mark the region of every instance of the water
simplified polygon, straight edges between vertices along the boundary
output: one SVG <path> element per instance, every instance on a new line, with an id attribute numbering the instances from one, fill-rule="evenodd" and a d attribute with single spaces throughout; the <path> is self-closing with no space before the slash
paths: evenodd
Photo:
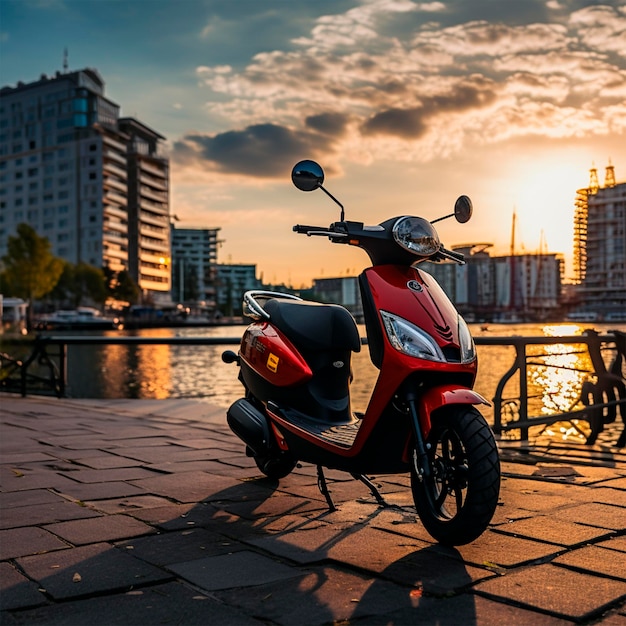
<path id="1" fill-rule="evenodd" d="M 242 387 L 237 378 L 237 367 L 222 362 L 221 353 L 227 349 L 237 350 L 237 346 L 104 345 L 100 346 L 70 346 L 68 360 L 68 396 L 75 397 L 115 398 L 197 398 L 225 407 L 241 396 Z M 590 377 L 591 363 L 584 345 L 551 345 L 529 347 L 529 353 L 542 355 L 532 360 L 537 364 L 529 369 L 529 415 L 551 414 L 557 412 L 571 410 L 578 400 L 582 383 Z M 479 366 L 475 389 L 488 399 L 492 401 L 499 380 L 514 362 L 514 348 L 505 346 L 478 346 Z M 508 325 L 492 324 L 485 331 L 478 325 L 470 325 L 474 336 L 554 336 L 579 334 L 587 327 L 569 323 L 545 325 L 530 324 Z M 354 410 L 364 412 L 378 374 L 370 360 L 366 345 L 353 359 L 354 380 L 352 388 Z M 240 337 L 245 325 L 203 328 L 149 329 L 119 332 L 123 334 L 143 337 L 204 336 Z M 519 387 L 515 376 L 505 390 L 505 397 L 513 398 L 519 396 Z M 626 331 L 626 325 L 596 325 L 595 329 L 602 333 L 616 327 Z M 492 408 L 480 407 L 486 418 L 493 424 Z M 365 328 L 359 327 L 363 337 Z M 118 332 L 104 333 L 114 335 Z"/>

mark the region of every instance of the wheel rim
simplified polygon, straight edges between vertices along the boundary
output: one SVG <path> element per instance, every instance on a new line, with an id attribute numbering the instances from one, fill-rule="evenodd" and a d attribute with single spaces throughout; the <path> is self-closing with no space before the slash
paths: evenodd
<path id="1" fill-rule="evenodd" d="M 466 451 L 458 435 L 452 430 L 446 429 L 439 436 L 436 441 L 432 441 L 429 456 L 432 475 L 428 478 L 424 478 L 424 490 L 436 517 L 441 520 L 451 520 L 457 515 L 464 505 L 467 494 L 467 483 L 468 468 Z"/>

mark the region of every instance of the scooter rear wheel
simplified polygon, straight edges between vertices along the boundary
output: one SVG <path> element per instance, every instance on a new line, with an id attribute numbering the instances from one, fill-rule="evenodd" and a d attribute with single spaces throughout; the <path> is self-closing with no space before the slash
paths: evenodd
<path id="1" fill-rule="evenodd" d="M 448 408 L 433 417 L 431 431 L 426 442 L 430 476 L 422 477 L 417 468 L 417 453 L 414 452 L 411 473 L 411 483 L 414 501 L 419 516 L 426 529 L 439 542 L 446 545 L 463 545 L 474 540 L 484 532 L 491 520 L 498 502 L 500 483 L 500 465 L 496 444 L 491 430 L 480 412 L 473 407 L 459 405 Z"/>
<path id="2" fill-rule="evenodd" d="M 297 462 L 287 455 L 281 454 L 283 455 L 267 455 L 261 456 L 257 455 L 253 455 L 253 457 L 257 466 L 262 473 L 269 478 L 276 480 L 283 478 L 289 474 L 295 467 Z"/>

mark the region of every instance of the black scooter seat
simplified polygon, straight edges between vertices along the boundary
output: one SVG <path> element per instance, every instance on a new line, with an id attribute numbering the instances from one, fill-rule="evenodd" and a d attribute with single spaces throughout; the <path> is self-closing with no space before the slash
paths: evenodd
<path id="1" fill-rule="evenodd" d="M 301 349 L 321 351 L 340 349 L 359 352 L 361 348 L 361 343 L 356 323 L 352 315 L 344 308 L 338 305 L 330 304 L 323 304 L 309 301 L 285 300 L 274 298 L 265 303 L 264 308 L 269 315 L 271 323 L 283 333 Z"/>

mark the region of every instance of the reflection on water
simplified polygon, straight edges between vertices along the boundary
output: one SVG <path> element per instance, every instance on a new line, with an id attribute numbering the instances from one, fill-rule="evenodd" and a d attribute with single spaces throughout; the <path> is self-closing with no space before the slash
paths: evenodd
<path id="1" fill-rule="evenodd" d="M 166 398 L 170 397 L 203 398 L 226 408 L 241 395 L 242 388 L 237 379 L 238 370 L 235 365 L 223 364 L 220 354 L 226 349 L 237 349 L 236 345 L 206 346 L 139 345 L 135 346 L 109 345 L 105 346 L 70 346 L 68 362 L 68 395 L 75 397 L 97 397 Z M 589 379 L 593 370 L 585 345 L 554 344 L 546 346 L 530 346 L 529 351 L 533 365 L 528 368 L 529 415 L 551 414 L 571 410 L 578 400 L 583 382 Z M 479 363 L 476 390 L 491 401 L 501 376 L 512 366 L 515 353 L 513 348 L 504 346 L 478 346 Z M 581 334 L 585 327 L 569 324 L 547 326 L 525 324 L 521 325 L 494 325 L 485 330 L 477 325 L 471 328 L 475 335 L 502 336 L 557 336 Z M 368 351 L 366 345 L 353 359 L 354 382 L 352 387 L 354 411 L 365 411 L 378 374 L 370 360 Z M 176 329 L 150 329 L 120 332 L 128 335 L 145 337 L 202 336 L 240 337 L 245 326 Z M 515 376 L 507 386 L 505 394 L 510 398 L 519 397 L 519 387 Z M 492 409 L 484 407 L 484 415 L 493 423 Z M 595 325 L 598 332 L 606 332 L 610 326 Z M 551 429 L 558 432 L 559 424 Z M 582 436 L 574 429 L 576 436 Z"/>

